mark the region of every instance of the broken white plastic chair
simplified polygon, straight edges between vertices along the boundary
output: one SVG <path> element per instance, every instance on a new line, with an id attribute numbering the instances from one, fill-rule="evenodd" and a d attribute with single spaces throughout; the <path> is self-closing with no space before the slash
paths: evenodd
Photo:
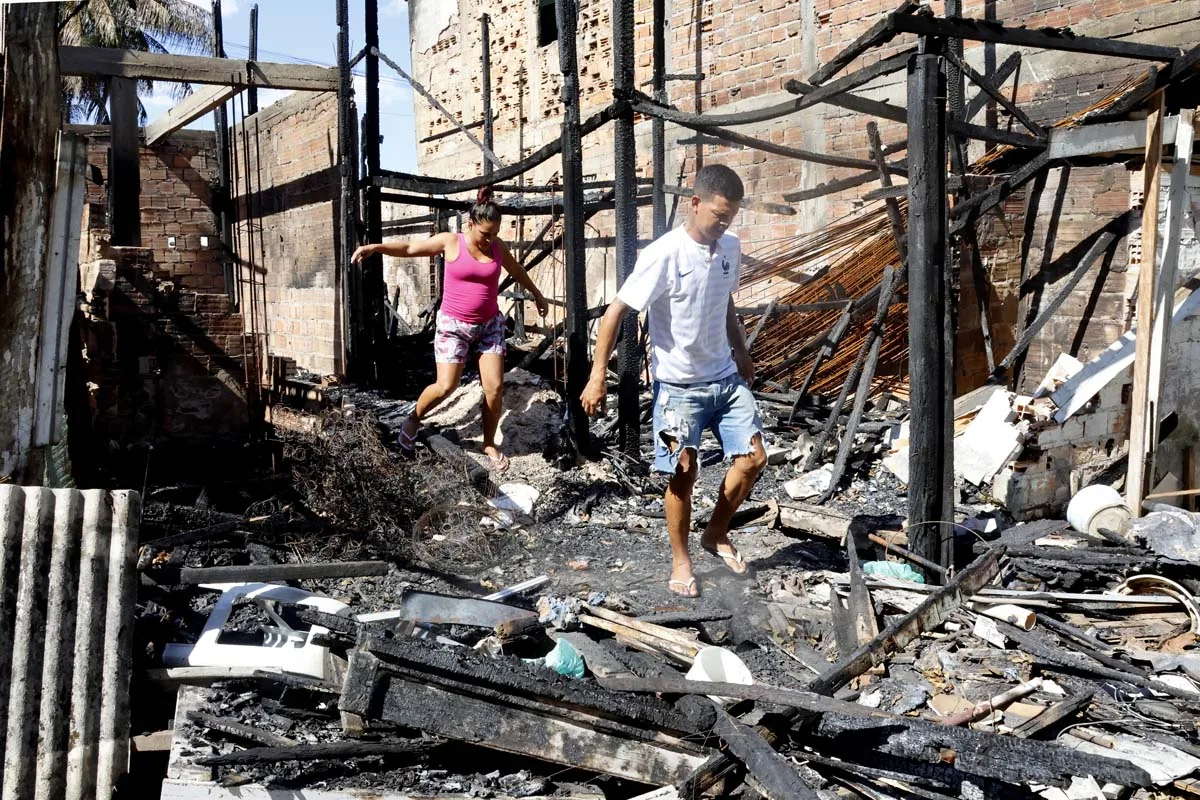
<path id="1" fill-rule="evenodd" d="M 220 591 L 222 595 L 206 621 L 203 631 L 195 644 L 173 643 L 164 647 L 163 660 L 168 667 L 239 667 L 280 671 L 324 679 L 327 648 L 312 643 L 312 638 L 330 632 L 325 627 L 314 625 L 307 631 L 298 631 L 289 626 L 276 611 L 274 604 L 279 602 L 310 606 L 326 613 L 336 614 L 349 606 L 336 600 L 283 585 L 254 582 L 202 584 L 202 588 Z M 219 643 L 219 637 L 237 602 L 241 598 L 253 600 L 274 624 L 261 626 L 266 639 L 262 645 L 252 645 Z"/>

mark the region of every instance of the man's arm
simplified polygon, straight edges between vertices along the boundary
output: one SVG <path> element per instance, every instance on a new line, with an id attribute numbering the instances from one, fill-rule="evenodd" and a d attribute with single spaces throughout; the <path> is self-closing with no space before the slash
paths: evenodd
<path id="1" fill-rule="evenodd" d="M 607 365 L 612 353 L 623 317 L 633 310 L 619 299 L 614 298 L 601 319 L 593 356 L 591 375 L 581 397 L 581 404 L 588 415 L 593 416 L 604 411 L 607 386 Z"/>
<path id="2" fill-rule="evenodd" d="M 727 333 L 737 370 L 747 384 L 753 385 L 754 375 L 754 366 L 747 347 L 744 328 L 736 314 L 734 302 L 731 295 L 727 308 Z"/>
<path id="3" fill-rule="evenodd" d="M 544 318 L 548 313 L 548 305 L 540 290 L 532 280 L 525 269 L 513 256 L 504 242 L 500 241 L 501 259 L 502 266 L 517 283 L 529 292 L 535 301 L 539 314 Z"/>
<path id="4" fill-rule="evenodd" d="M 452 234 L 442 233 L 429 238 L 413 242 L 404 241 L 400 242 L 368 244 L 358 247 L 354 252 L 351 260 L 355 263 L 368 256 L 379 254 L 397 257 L 430 257 L 438 255 L 444 252 L 447 240 Z"/>

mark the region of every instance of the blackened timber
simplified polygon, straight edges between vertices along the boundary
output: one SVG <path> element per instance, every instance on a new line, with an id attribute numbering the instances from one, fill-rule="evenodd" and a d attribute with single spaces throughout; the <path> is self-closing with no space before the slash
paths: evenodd
<path id="1" fill-rule="evenodd" d="M 1027 135 L 952 120 L 947 123 L 948 131 L 968 138 L 1025 148 L 1041 149 L 1046 146 L 1035 138 Z M 873 100 L 846 92 L 842 92 L 821 99 L 828 104 L 894 121 L 906 123 L 910 120 L 907 109 L 884 102 Z M 785 89 L 791 93 L 804 95 L 820 89 L 796 80 L 789 80 L 785 85 Z M 704 124 L 704 117 L 700 117 L 695 120 L 698 124 Z M 676 119 L 677 124 L 684 124 Z"/>
<path id="2" fill-rule="evenodd" d="M 893 198 L 886 198 L 885 204 L 900 260 L 900 265 L 906 268 L 908 259 L 907 236 L 904 217 L 901 213 L 898 201 Z M 881 186 L 887 188 L 892 186 L 892 182 L 885 160 L 885 153 L 879 133 L 877 123 L 870 121 L 867 125 L 868 138 L 872 157 L 878 171 Z"/>
<path id="3" fill-rule="evenodd" d="M 388 573 L 387 563 L 380 561 L 340 562 L 264 565 L 241 565 L 200 568 L 182 568 L 179 572 L 178 585 L 197 585 L 205 583 L 224 582 L 293 580 L 343 577 L 382 576 Z"/>
<path id="4" fill-rule="evenodd" d="M 949 568 L 944 540 L 953 541 L 953 530 L 947 520 L 953 520 L 953 350 L 951 345 L 949 285 L 946 252 L 946 192 L 945 188 L 946 140 L 943 78 L 937 54 L 916 55 L 909 73 L 908 106 L 912 115 L 909 124 L 909 196 L 908 207 L 909 287 L 909 336 L 911 385 L 910 460 L 908 511 L 911 549 L 918 555 Z"/>
<path id="5" fill-rule="evenodd" d="M 567 423 L 575 447 L 582 453 L 589 453 L 591 448 L 587 419 L 579 400 L 589 374 L 585 235 L 584 226 L 584 200 L 582 184 L 582 132 L 580 118 L 580 96 L 576 42 L 579 0 L 558 0 L 555 5 L 559 34 L 559 64 L 562 77 L 562 97 L 564 112 L 561 130 L 561 141 L 564 212 L 564 229 L 563 246 L 565 265 L 566 327 L 567 340 L 566 381 Z"/>
<path id="6" fill-rule="evenodd" d="M 992 76 L 988 76 L 990 84 L 998 89 L 1017 68 L 1021 60 L 1021 52 L 1014 52 L 1009 55 Z M 964 121 L 968 122 L 985 107 L 990 96 L 988 92 L 981 89 L 978 94 L 968 102 L 965 110 Z"/>
<path id="7" fill-rule="evenodd" d="M 859 648 L 835 667 L 810 683 L 808 689 L 819 694 L 830 694 L 885 660 L 890 653 L 904 648 L 923 633 L 940 625 L 952 612 L 966 604 L 970 597 L 990 583 L 999 571 L 999 560 L 1004 548 L 997 548 L 976 558 L 970 565 L 955 575 L 951 581 L 931 594 L 914 610 L 889 626 L 870 642 Z"/>
<path id="8" fill-rule="evenodd" d="M 111 127 L 110 210 L 110 226 L 113 246 L 137 246 L 141 245 L 140 226 L 140 187 L 138 111 L 135 81 L 127 78 L 113 78 L 110 82 Z"/>
<path id="9" fill-rule="evenodd" d="M 337 69 L 322 66 L 288 63 L 253 62 L 234 59 L 155 53 L 140 51 L 63 45 L 57 48 L 62 75 L 123 77 L 138 80 L 158 80 L 199 84 L 229 85 L 242 87 L 255 86 L 285 90 L 316 91 L 335 91 L 337 86 Z"/>
<path id="10" fill-rule="evenodd" d="M 535 151 L 517 163 L 498 168 L 492 175 L 458 181 L 445 181 L 441 179 L 409 178 L 383 172 L 375 179 L 381 188 L 429 194 L 453 194 L 476 190 L 483 186 L 508 180 L 528 171 L 562 152 L 562 140 L 555 140 Z M 615 108 L 610 106 L 579 124 L 580 137 L 585 136 L 599 129 L 615 117 Z"/>
<path id="11" fill-rule="evenodd" d="M 1098 258 L 1113 247 L 1119 235 L 1124 236 L 1130 220 L 1135 216 L 1133 212 L 1126 212 L 1090 238 L 1092 242 L 1069 277 L 1060 287 L 1057 294 L 1039 313 L 1036 319 L 1025 329 L 1017 342 L 997 367 L 996 373 L 1000 374 L 1011 368 L 1013 364 L 1026 350 L 1040 331 L 1054 315 Z"/>
<path id="12" fill-rule="evenodd" d="M 1108 109 L 1096 113 L 1089 119 L 1096 120 L 1120 120 L 1125 118 L 1130 112 L 1140 108 L 1155 92 L 1173 85 L 1180 81 L 1196 74 L 1197 68 L 1200 64 L 1200 44 L 1188 50 L 1180 57 L 1175 59 L 1166 67 L 1161 69 L 1151 66 L 1143 77 L 1139 87 L 1126 95 Z"/>
<path id="13" fill-rule="evenodd" d="M 699 753 L 654 742 L 632 739 L 594 728 L 578 716 L 563 718 L 456 693 L 440 687 L 386 677 L 377 691 L 381 698 L 377 715 L 387 721 L 488 748 L 657 785 L 673 784 L 684 779 L 704 759 Z"/>
<path id="14" fill-rule="evenodd" d="M 802 202 L 833 194 L 863 185 L 877 180 L 877 174 L 870 170 L 865 170 L 861 173 L 850 177 L 824 183 L 812 188 L 783 194 L 783 199 L 788 202 Z"/>
<path id="15" fill-rule="evenodd" d="M 717 126 L 695 124 L 680 120 L 677 124 L 712 136 L 723 141 L 798 160 L 838 167 L 872 169 L 874 165 L 869 160 L 809 151 L 778 144 L 737 133 Z M 643 102 L 634 102 L 633 110 L 651 115 L 658 106 Z M 888 170 L 896 174 L 905 174 L 904 167 L 889 165 Z"/>
<path id="16" fill-rule="evenodd" d="M 414 759 L 438 746 L 438 742 L 426 739 L 417 739 L 406 741 L 337 741 L 312 744 L 300 744 L 288 747 L 267 747 L 249 748 L 226 754 L 198 758 L 195 763 L 201 766 L 230 766 L 279 763 L 293 761 L 340 760 L 378 756 L 410 756 Z"/>
<path id="17" fill-rule="evenodd" d="M 838 319 L 822 340 L 813 364 L 798 391 L 789 416 L 789 423 L 794 419 L 801 403 L 810 389 L 821 366 L 825 360 L 832 357 L 837 350 L 848 329 L 853 316 L 852 306 L 847 305 Z"/>
<path id="18" fill-rule="evenodd" d="M 1019 738 L 1036 738 L 1044 732 L 1071 718 L 1091 704 L 1093 696 L 1091 692 L 1081 692 L 1072 695 L 1048 708 L 1044 711 L 1014 728 L 1013 735 Z"/>
<path id="19" fill-rule="evenodd" d="M 665 122 L 656 116 L 652 121 L 652 167 L 653 187 L 652 234 L 655 239 L 667 233 L 665 185 L 666 180 L 665 137 Z M 652 89 L 654 101 L 665 107 L 668 103 L 665 71 L 666 59 L 666 23 L 665 0 L 652 0 Z"/>
<path id="20" fill-rule="evenodd" d="M 337 103 L 338 145 L 338 166 L 340 181 L 338 228 L 338 263 L 345 295 L 348 364 L 347 371 L 352 378 L 366 383 L 370 383 L 372 355 L 365 321 L 369 313 L 363 302 L 361 270 L 352 263 L 351 258 L 358 242 L 357 217 L 358 200 L 353 168 L 358 156 L 357 148 L 353 146 L 355 121 L 352 103 L 352 89 L 350 68 L 348 64 L 349 52 L 348 0 L 336 0 L 337 40 L 337 59 L 339 79 Z"/>
<path id="21" fill-rule="evenodd" d="M 962 784 L 969 782 L 973 787 L 973 792 L 992 800 L 1031 800 L 1036 796 L 1030 791 L 1000 782 L 967 775 L 954 769 L 950 764 L 917 763 L 880 753 L 873 753 L 865 757 L 860 753 L 854 761 L 838 761 L 805 751 L 805 761 L 820 774 L 826 771 L 858 780 L 866 777 L 903 782 L 906 795 L 931 800 L 944 800 L 949 797 L 961 797 L 972 790 Z M 946 787 L 952 794 L 920 788 L 922 786 L 934 788 Z M 869 761 L 870 765 L 861 762 Z"/>
<path id="22" fill-rule="evenodd" d="M 749 111 L 730 114 L 691 114 L 650 103 L 640 103 L 637 110 L 651 116 L 658 116 L 667 121 L 690 127 L 695 125 L 714 126 L 731 126 L 751 124 L 781 118 L 841 95 L 874 79 L 903 69 L 913 51 L 905 51 L 842 77 L 825 86 L 811 87 L 798 99 Z"/>
<path id="23" fill-rule="evenodd" d="M 748 772 L 757 782 L 767 800 L 815 799 L 819 796 L 802 781 L 793 766 L 769 745 L 756 730 L 735 720 L 722 707 L 716 706 L 717 721 L 713 730 L 725 743 L 729 749 L 745 765 Z"/>
<path id="24" fill-rule="evenodd" d="M 362 141 L 365 167 L 368 175 L 377 174 L 381 166 L 381 135 L 379 77 L 379 61 L 376 55 L 379 42 L 378 0 L 364 0 L 366 109 Z M 383 255 L 375 254 L 363 259 L 360 263 L 364 307 L 367 311 L 368 333 L 373 361 L 371 373 L 377 378 L 390 360 L 380 357 L 386 346 L 388 323 L 384 310 L 387 291 L 383 276 Z M 368 182 L 364 198 L 365 224 L 367 242 L 382 242 L 382 208 L 379 187 Z"/>
<path id="25" fill-rule="evenodd" d="M 841 481 L 870 392 L 882 344 L 884 329 L 890 305 L 897 289 L 903 282 L 906 270 L 902 267 L 894 271 L 890 266 L 885 268 L 881 293 L 874 322 L 868 332 L 865 348 L 866 356 L 856 388 L 853 407 L 840 442 L 829 485 L 818 501 L 818 505 L 824 504 L 836 491 Z M 835 407 L 832 412 L 834 419 L 840 413 L 840 407 Z"/>
<path id="26" fill-rule="evenodd" d="M 898 33 L 910 33 L 919 35 L 963 39 L 1016 46 L 1023 46 L 1115 57 L 1170 62 L 1180 57 L 1184 52 L 1182 48 L 1140 43 L 1117 39 L 1076 36 L 1067 29 L 1031 29 L 1020 27 L 1007 27 L 993 21 L 968 18 L 942 18 L 918 15 L 904 15 L 893 13 L 890 17 L 892 29 Z"/>
<path id="27" fill-rule="evenodd" d="M 632 273 L 637 256 L 637 161 L 634 134 L 634 112 L 631 106 L 623 104 L 614 121 L 615 234 L 616 238 L 615 256 L 618 286 L 623 284 Z M 638 458 L 640 451 L 640 423 L 639 376 L 642 359 L 639 344 L 637 314 L 626 314 L 621 318 L 618 342 L 618 383 L 617 388 L 618 446 L 625 454 Z M 613 77 L 614 95 L 627 98 L 634 90 L 634 0 L 613 0 L 612 12 L 613 38 Z"/>
<path id="28" fill-rule="evenodd" d="M 381 194 L 381 201 L 455 211 L 467 211 L 473 203 L 469 201 L 426 197 L 385 192 Z M 556 216 L 564 212 L 564 203 L 560 200 L 549 200 L 524 203 L 501 203 L 497 204 L 503 214 L 544 215 Z M 589 212 L 596 210 L 607 210 L 615 207 L 615 199 L 610 191 L 593 200 L 585 199 L 584 206 Z M 652 198 L 648 195 L 637 195 L 635 203 L 639 206 L 650 205 Z"/>
<path id="29" fill-rule="evenodd" d="M 960 772 L 1017 784 L 1036 783 L 1060 785 L 1071 780 L 1071 776 L 1090 775 L 1102 783 L 1110 782 L 1129 787 L 1149 785 L 1150 778 L 1146 771 L 1124 760 L 1091 755 L 1056 744 L 982 732 L 910 718 L 901 725 L 856 716 L 824 715 L 816 729 L 816 736 L 830 741 L 819 746 L 824 751 L 835 747 L 853 760 L 855 754 L 877 752 L 928 763 L 949 762 Z"/>
<path id="30" fill-rule="evenodd" d="M 1000 204 L 1017 189 L 1049 167 L 1052 159 L 1044 152 L 1038 154 L 1021 166 L 1000 183 L 986 192 L 975 195 L 951 209 L 950 215 L 954 222 L 949 232 L 953 235 L 957 234 L 967 225 L 972 224 L 978 217 Z"/>
<path id="31" fill-rule="evenodd" d="M 494 127 L 492 113 L 491 74 L 490 33 L 490 16 L 485 13 L 480 16 L 481 32 L 481 67 L 483 130 L 484 137 L 483 142 L 486 149 L 490 151 L 494 150 Z M 491 175 L 495 166 L 491 161 L 484 159 L 484 176 Z"/>
<path id="32" fill-rule="evenodd" d="M 808 82 L 814 85 L 820 85 L 847 66 L 869 49 L 886 43 L 896 36 L 889 19 L 885 17 L 877 22 L 839 52 L 827 63 L 819 68 L 808 78 Z M 912 0 L 905 0 L 895 13 L 909 13 L 920 5 Z"/>
<path id="33" fill-rule="evenodd" d="M 482 142 L 472 133 L 433 95 L 394 61 L 376 47 L 369 47 L 369 54 L 373 55 L 384 62 L 395 71 L 419 94 L 457 129 L 461 131 L 482 153 L 485 160 L 491 162 L 495 167 L 500 168 L 500 161 L 490 148 Z"/>
<path id="34" fill-rule="evenodd" d="M 258 55 L 258 16 L 259 8 L 256 2 L 252 7 L 250 13 L 250 24 L 248 57 L 251 62 L 257 61 Z M 256 86 L 251 86 L 247 92 L 247 108 L 248 114 L 252 115 L 258 112 L 258 96 Z"/>
<path id="35" fill-rule="evenodd" d="M 949 60 L 979 88 L 994 99 L 997 103 L 1016 119 L 1040 141 L 1046 141 L 1047 137 L 1046 129 L 1036 123 L 1013 102 L 1006 97 L 990 81 L 975 70 L 961 58 L 952 51 L 948 51 L 946 55 Z"/>
<path id="36" fill-rule="evenodd" d="M 270 747 L 291 747 L 298 743 L 288 738 L 263 729 L 243 724 L 237 720 L 218 716 L 199 711 L 191 711 L 186 715 L 189 722 L 224 734 Z"/>

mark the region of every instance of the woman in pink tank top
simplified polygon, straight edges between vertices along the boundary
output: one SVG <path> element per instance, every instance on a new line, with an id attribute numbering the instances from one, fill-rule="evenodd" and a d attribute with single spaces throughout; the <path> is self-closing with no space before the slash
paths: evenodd
<path id="1" fill-rule="evenodd" d="M 508 468 L 507 457 L 497 448 L 495 439 L 502 411 L 506 320 L 498 305 L 498 284 L 502 268 L 533 297 L 542 318 L 549 312 L 544 296 L 498 236 L 502 216 L 489 187 L 483 187 L 469 212 L 469 221 L 464 233 L 442 233 L 422 241 L 363 245 L 354 252 L 352 262 L 377 253 L 399 257 L 445 256 L 445 267 L 442 302 L 437 315 L 434 344 L 437 380 L 423 390 L 412 413 L 401 430 L 400 447 L 411 452 L 420 421 L 455 391 L 460 382 L 470 352 L 479 352 L 479 371 L 484 394 L 482 411 L 483 449 L 496 472 Z"/>

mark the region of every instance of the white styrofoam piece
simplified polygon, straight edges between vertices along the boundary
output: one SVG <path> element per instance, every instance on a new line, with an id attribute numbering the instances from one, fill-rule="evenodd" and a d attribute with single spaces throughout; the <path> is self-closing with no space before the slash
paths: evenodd
<path id="1" fill-rule="evenodd" d="M 983 486 L 1019 452 L 1022 443 L 1019 431 L 1010 422 L 1013 416 L 1010 398 L 1006 390 L 998 389 L 993 392 L 977 415 L 962 433 L 954 441 L 954 461 L 956 470 L 967 480 L 977 486 Z"/>
<path id="2" fill-rule="evenodd" d="M 195 644 L 171 643 L 164 648 L 163 661 L 169 667 L 236 666 L 254 668 L 272 669 L 324 679 L 327 648 L 312 643 L 312 637 L 328 633 L 328 629 L 314 624 L 309 631 L 295 631 L 275 612 L 271 602 L 283 602 L 309 606 L 334 615 L 348 607 L 339 601 L 287 586 L 263 583 L 217 583 L 201 585 L 223 593 L 207 619 L 204 629 Z M 266 642 L 262 645 L 223 644 L 217 640 L 237 601 L 242 598 L 254 600 L 275 624 L 264 627 Z"/>

